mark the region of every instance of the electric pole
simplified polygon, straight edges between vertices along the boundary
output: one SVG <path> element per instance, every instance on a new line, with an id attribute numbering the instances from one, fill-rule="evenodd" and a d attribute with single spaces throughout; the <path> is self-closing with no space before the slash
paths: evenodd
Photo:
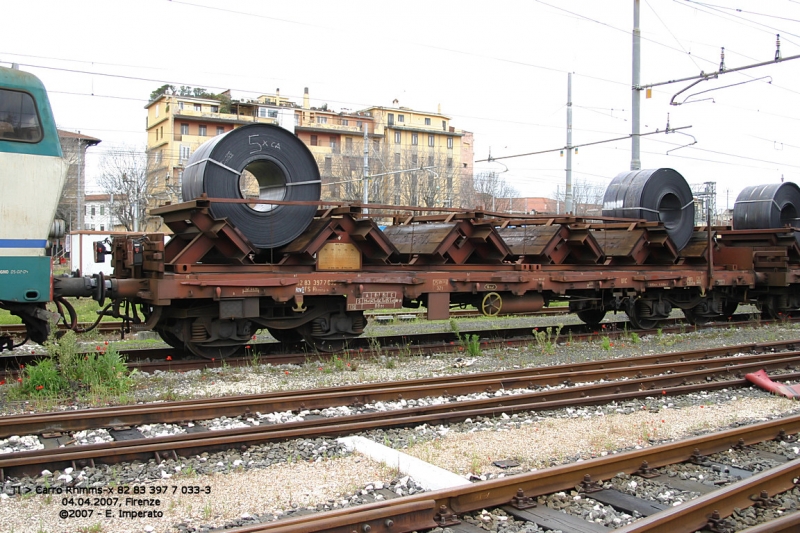
<path id="1" fill-rule="evenodd" d="M 572 172 L 572 112 L 571 83 L 571 73 L 568 73 L 568 91 L 567 116 L 566 167 L 565 211 L 565 215 L 573 212 Z"/>
<path id="2" fill-rule="evenodd" d="M 637 170 L 641 169 L 640 151 L 640 93 L 641 41 L 641 32 L 639 26 L 640 0 L 634 0 L 634 18 L 632 60 L 632 108 L 631 161 L 630 170 Z"/>
<path id="3" fill-rule="evenodd" d="M 368 203 L 369 167 L 369 155 L 368 132 L 368 125 L 365 120 L 363 127 L 363 134 L 364 132 L 363 141 L 364 145 L 363 154 L 363 180 L 362 203 L 367 204 Z M 368 208 L 363 207 L 363 213 L 368 213 Z"/>

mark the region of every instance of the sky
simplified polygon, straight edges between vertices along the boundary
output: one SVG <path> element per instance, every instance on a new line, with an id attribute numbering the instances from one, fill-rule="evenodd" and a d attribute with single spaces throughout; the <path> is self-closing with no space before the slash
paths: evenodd
<path id="1" fill-rule="evenodd" d="M 567 73 L 572 73 L 572 145 L 599 143 L 580 148 L 571 160 L 574 185 L 605 188 L 615 175 L 630 170 L 631 140 L 601 142 L 631 134 L 633 0 L 463 0 L 345 1 L 197 0 L 31 0 L 3 5 L 4 23 L 0 65 L 19 64 L 21 69 L 37 74 L 48 89 L 58 126 L 103 139 L 87 156 L 87 179 L 91 185 L 107 152 L 145 147 L 145 103 L 151 91 L 166 83 L 204 88 L 215 93 L 230 88 L 234 98 L 251 98 L 277 90 L 301 104 L 304 87 L 308 87 L 312 105 L 353 111 L 374 105 L 398 105 L 422 111 L 438 111 L 450 117 L 452 126 L 474 133 L 476 161 L 546 151 L 551 152 L 475 164 L 476 172 L 495 171 L 521 196 L 551 196 L 564 190 L 566 158 L 559 152 L 567 143 Z M 738 193 L 747 185 L 800 180 L 800 59 L 774 63 L 778 33 L 782 58 L 800 55 L 800 0 L 711 0 L 640 0 L 641 85 L 654 85 L 651 99 L 641 95 L 641 133 L 660 132 L 640 138 L 642 168 L 674 168 L 691 184 L 716 182 L 718 209 L 732 207 Z M 689 88 L 696 80 L 662 84 L 720 70 L 722 46 L 726 70 L 768 62 L 773 64 L 727 73 Z M 665 127 L 685 129 L 664 134 Z"/>

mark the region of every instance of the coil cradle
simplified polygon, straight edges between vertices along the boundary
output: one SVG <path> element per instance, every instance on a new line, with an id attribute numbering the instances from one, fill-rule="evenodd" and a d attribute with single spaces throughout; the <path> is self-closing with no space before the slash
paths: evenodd
<path id="1" fill-rule="evenodd" d="M 757 230 L 775 228 L 795 228 L 799 226 L 798 217 L 798 209 L 800 209 L 800 187 L 791 182 L 749 186 L 741 191 L 736 200 L 733 211 L 733 229 L 738 230 Z M 764 318 L 779 318 L 780 314 L 779 309 L 786 308 L 797 302 L 793 301 L 792 295 L 777 294 L 765 294 L 759 297 L 757 304 Z M 769 243 L 764 241 L 762 253 L 769 254 Z M 793 231 L 794 241 L 800 245 L 800 236 L 797 231 Z"/>
<path id="2" fill-rule="evenodd" d="M 312 203 L 320 200 L 321 182 L 318 167 L 309 149 L 292 133 L 280 127 L 266 124 L 253 124 L 238 128 L 209 140 L 197 149 L 188 161 L 182 177 L 182 196 L 184 201 L 194 200 L 204 195 L 212 200 L 208 209 L 215 219 L 227 219 L 257 250 L 272 250 L 291 242 L 306 230 L 316 214 L 317 205 Z M 222 358 L 236 351 L 241 343 L 253 334 L 251 322 L 243 319 L 225 320 L 204 316 L 197 310 L 187 310 L 188 317 L 165 320 L 156 328 L 163 340 L 174 346 L 185 347 L 197 355 L 209 358 Z M 214 198 L 229 199 L 254 199 L 272 201 L 307 201 L 310 205 L 294 205 L 259 203 L 235 203 L 213 202 Z"/>
<path id="3" fill-rule="evenodd" d="M 690 242 L 694 228 L 694 203 L 691 189 L 683 176 L 673 169 L 661 168 L 626 172 L 618 175 L 613 179 L 606 190 L 603 201 L 603 216 L 627 218 L 636 218 L 663 223 L 667 233 L 679 252 Z M 668 316 L 671 311 L 670 303 L 659 300 L 653 300 L 641 298 L 628 298 L 626 308 L 626 313 L 636 328 L 649 328 L 654 326 L 658 319 Z M 604 315 L 603 310 L 593 310 L 598 318 Z"/>
<path id="4" fill-rule="evenodd" d="M 189 158 L 182 177 L 182 199 L 188 202 L 204 195 L 210 198 L 252 198 L 277 201 L 316 201 L 320 200 L 321 182 L 319 170 L 311 152 L 294 134 L 277 126 L 262 124 L 253 124 L 238 128 L 207 141 Z M 285 245 L 300 235 L 312 221 L 317 209 L 317 205 L 288 205 L 221 203 L 212 203 L 210 210 L 214 217 L 227 219 L 246 236 L 257 249 L 272 249 Z"/>

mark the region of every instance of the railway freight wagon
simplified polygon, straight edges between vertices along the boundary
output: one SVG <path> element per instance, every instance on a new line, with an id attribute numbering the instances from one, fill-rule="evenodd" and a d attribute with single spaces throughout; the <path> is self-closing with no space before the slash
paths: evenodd
<path id="1" fill-rule="evenodd" d="M 800 309 L 800 250 L 794 229 L 800 189 L 791 183 L 745 189 L 736 204 L 733 227 L 694 227 L 694 203 L 687 182 L 673 169 L 658 169 L 622 173 L 611 182 L 604 199 L 604 217 L 589 220 L 575 217 L 509 216 L 491 212 L 370 205 L 368 217 L 360 206 L 319 202 L 320 178 L 316 164 L 305 146 L 290 132 L 267 125 L 248 125 L 211 140 L 192 155 L 183 176 L 184 203 L 155 209 L 174 235 L 165 245 L 162 234 L 115 238 L 112 243 L 114 277 L 99 284 L 120 310 L 127 302 L 137 312 L 130 319 L 158 332 L 165 342 L 206 357 L 226 357 L 248 342 L 256 331 L 266 329 L 280 341 L 304 340 L 320 350 L 338 350 L 365 330 L 365 310 L 424 306 L 430 319 L 448 319 L 450 308 L 472 305 L 488 316 L 534 311 L 561 300 L 586 323 L 597 324 L 610 311 L 625 312 L 634 328 L 649 328 L 678 308 L 693 323 L 726 318 L 742 303 L 753 303 L 773 317 Z"/>

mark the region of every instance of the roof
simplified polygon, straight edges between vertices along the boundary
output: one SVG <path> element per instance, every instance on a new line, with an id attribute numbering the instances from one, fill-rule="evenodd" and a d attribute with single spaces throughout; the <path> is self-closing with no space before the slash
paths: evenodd
<path id="1" fill-rule="evenodd" d="M 71 131 L 58 129 L 57 130 L 59 138 L 72 139 L 76 139 L 86 143 L 87 145 L 92 146 L 96 145 L 103 141 L 99 139 L 94 137 Z"/>

